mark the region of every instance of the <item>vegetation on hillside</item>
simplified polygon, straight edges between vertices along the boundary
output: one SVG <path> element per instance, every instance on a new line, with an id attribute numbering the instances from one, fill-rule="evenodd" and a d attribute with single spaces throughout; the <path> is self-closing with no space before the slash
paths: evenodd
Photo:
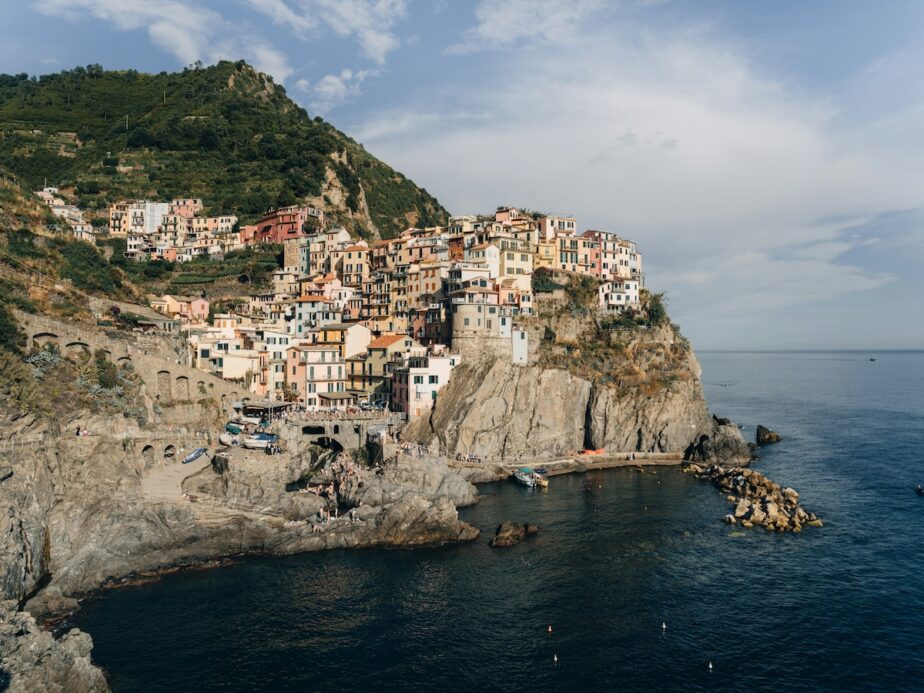
<path id="1" fill-rule="evenodd" d="M 208 298 L 217 295 L 238 295 L 243 292 L 259 291 L 269 288 L 272 273 L 282 265 L 282 246 L 266 245 L 229 252 L 220 260 L 199 258 L 183 263 L 161 261 L 147 262 L 135 262 L 124 257 L 126 244 L 124 239 L 112 239 L 99 243 L 103 247 L 112 249 L 110 264 L 122 271 L 128 279 L 146 293 L 205 294 Z"/>
<path id="2" fill-rule="evenodd" d="M 95 214 L 117 199 L 147 197 L 161 199 L 190 196 L 202 198 L 209 212 L 235 213 L 247 223 L 270 207 L 292 204 L 321 195 L 329 167 L 347 193 L 346 206 L 350 212 L 358 211 L 364 193 L 371 219 L 384 237 L 392 236 L 407 226 L 409 214 L 419 226 L 445 222 L 446 212 L 431 195 L 371 155 L 351 139 L 318 117 L 314 118 L 287 97 L 284 89 L 243 62 L 222 61 L 212 67 L 152 75 L 132 71 L 104 71 L 98 64 L 31 79 L 28 75 L 0 75 L 0 160 L 30 188 L 40 187 L 46 180 L 75 192 L 80 206 Z"/>

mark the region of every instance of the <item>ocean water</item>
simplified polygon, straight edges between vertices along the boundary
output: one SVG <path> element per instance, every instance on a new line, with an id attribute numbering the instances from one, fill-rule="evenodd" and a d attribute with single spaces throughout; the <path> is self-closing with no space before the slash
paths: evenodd
<path id="1" fill-rule="evenodd" d="M 95 638 L 94 658 L 108 671 L 115 691 L 488 690 L 918 690 L 924 687 L 924 503 L 912 488 L 924 479 L 924 353 L 893 352 L 876 354 L 844 353 L 700 353 L 711 410 L 740 422 L 750 439 L 758 422 L 781 432 L 784 442 L 764 449 L 754 467 L 801 492 L 802 503 L 825 520 L 827 526 L 792 536 L 736 530 L 719 522 L 730 506 L 712 486 L 671 469 L 641 472 L 616 470 L 553 478 L 547 491 L 531 491 L 507 482 L 480 487 L 485 499 L 462 515 L 484 531 L 484 539 L 469 545 L 410 551 L 342 551 L 275 559 L 253 558 L 216 570 L 176 574 L 150 585 L 107 592 L 86 601 L 75 621 Z M 539 535 L 512 549 L 493 550 L 484 541 L 504 518 L 539 524 Z"/>

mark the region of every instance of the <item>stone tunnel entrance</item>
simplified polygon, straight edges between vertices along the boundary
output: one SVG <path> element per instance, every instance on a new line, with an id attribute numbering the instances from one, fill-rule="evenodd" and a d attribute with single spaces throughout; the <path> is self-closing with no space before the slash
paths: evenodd
<path id="1" fill-rule="evenodd" d="M 326 436 L 324 436 L 312 441 L 313 444 L 341 454 L 344 450 L 343 446 L 336 439 Z"/>

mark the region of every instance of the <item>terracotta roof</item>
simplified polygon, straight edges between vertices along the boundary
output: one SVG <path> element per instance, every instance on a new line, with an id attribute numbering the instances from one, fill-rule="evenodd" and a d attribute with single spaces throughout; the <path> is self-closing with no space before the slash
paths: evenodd
<path id="1" fill-rule="evenodd" d="M 307 294 L 309 295 L 303 295 L 295 301 L 299 303 L 316 302 L 332 303 L 323 296 L 314 294 Z"/>
<path id="2" fill-rule="evenodd" d="M 409 335 L 399 334 L 389 334 L 387 335 L 382 335 L 371 342 L 368 346 L 369 349 L 380 348 L 386 348 L 401 340 L 408 339 Z"/>
<path id="3" fill-rule="evenodd" d="M 352 245 L 341 249 L 340 253 L 341 252 L 358 251 L 368 251 L 371 249 L 367 246 L 363 245 Z"/>
<path id="4" fill-rule="evenodd" d="M 481 250 L 487 248 L 491 244 L 487 243 L 483 243 L 478 245 L 470 247 L 469 250 Z"/>

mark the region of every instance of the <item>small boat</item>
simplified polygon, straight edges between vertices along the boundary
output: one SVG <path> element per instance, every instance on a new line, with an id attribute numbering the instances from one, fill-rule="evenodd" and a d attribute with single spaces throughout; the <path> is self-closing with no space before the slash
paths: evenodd
<path id="1" fill-rule="evenodd" d="M 219 442 L 223 445 L 228 446 L 232 446 L 234 443 L 234 437 L 229 433 L 223 433 L 219 435 Z"/>
<path id="2" fill-rule="evenodd" d="M 264 440 L 269 443 L 274 443 L 278 442 L 278 435 L 274 434 L 264 433 L 256 433 L 250 436 L 250 437 L 255 439 Z"/>
<path id="3" fill-rule="evenodd" d="M 271 444 L 271 441 L 255 436 L 246 436 L 241 441 L 240 446 L 247 449 L 264 449 Z"/>
<path id="4" fill-rule="evenodd" d="M 548 487 L 549 482 L 548 477 L 548 471 L 544 468 L 535 468 L 533 471 L 537 486 L 544 488 Z"/>
<path id="5" fill-rule="evenodd" d="M 535 474 L 531 468 L 525 467 L 514 470 L 513 475 L 516 481 L 528 487 L 535 487 L 537 482 Z"/>
<path id="6" fill-rule="evenodd" d="M 240 425 L 233 422 L 228 422 L 225 427 L 225 430 L 229 433 L 236 435 L 241 433 L 242 429 Z"/>
<path id="7" fill-rule="evenodd" d="M 195 449 L 186 456 L 183 460 L 183 464 L 188 464 L 196 460 L 208 451 L 206 448 L 200 448 Z"/>

